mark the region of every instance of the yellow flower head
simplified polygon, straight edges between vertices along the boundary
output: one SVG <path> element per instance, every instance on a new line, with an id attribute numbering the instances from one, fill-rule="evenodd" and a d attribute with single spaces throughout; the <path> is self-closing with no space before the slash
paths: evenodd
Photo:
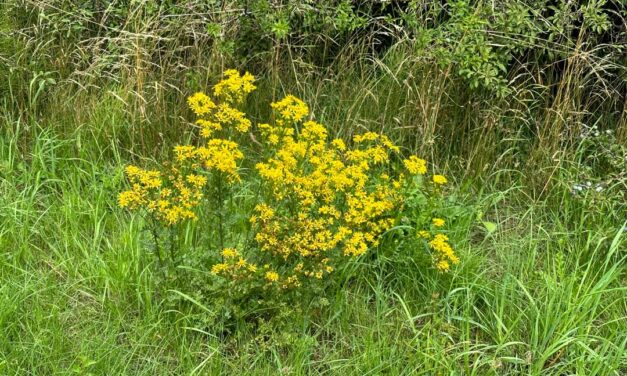
<path id="1" fill-rule="evenodd" d="M 232 248 L 225 248 L 224 250 L 223 248 L 222 255 L 226 258 L 234 258 L 238 256 L 238 251 Z"/>
<path id="2" fill-rule="evenodd" d="M 444 260 L 441 260 L 436 263 L 436 268 L 439 270 L 444 272 L 449 270 L 450 269 L 450 265 L 448 261 Z"/>
<path id="3" fill-rule="evenodd" d="M 441 175 L 433 175 L 432 179 L 435 184 L 443 185 L 447 183 L 448 182 L 445 176 Z"/>
<path id="4" fill-rule="evenodd" d="M 428 239 L 432 236 L 431 235 L 428 231 L 424 230 L 420 230 L 419 232 L 418 230 L 417 236 L 421 238 Z"/>
<path id="5" fill-rule="evenodd" d="M 205 94 L 201 92 L 197 92 L 188 98 L 188 104 L 190 108 L 197 116 L 202 116 L 209 113 L 213 109 L 216 107 L 215 103 Z"/>
<path id="6" fill-rule="evenodd" d="M 332 145 L 339 150 L 342 151 L 346 150 L 346 146 L 343 140 L 341 139 L 335 139 L 332 141 Z"/>
<path id="7" fill-rule="evenodd" d="M 298 122 L 305 118 L 309 113 L 309 108 L 303 101 L 292 95 L 288 95 L 281 100 L 277 102 L 271 103 L 272 108 L 277 111 L 277 113 L 282 120 Z"/>
<path id="8" fill-rule="evenodd" d="M 406 168 L 410 174 L 415 175 L 424 175 L 427 171 L 427 162 L 423 159 L 421 159 L 415 156 L 410 156 L 409 158 L 404 160 L 403 162 Z"/>
<path id="9" fill-rule="evenodd" d="M 217 275 L 225 272 L 229 270 L 229 265 L 224 263 L 219 263 L 212 266 L 211 271 L 212 274 Z"/>
<path id="10" fill-rule="evenodd" d="M 279 274 L 273 271 L 269 271 L 265 273 L 265 279 L 270 282 L 275 282 L 279 280 Z"/>
<path id="11" fill-rule="evenodd" d="M 247 72 L 242 76 L 237 70 L 231 69 L 224 72 L 224 79 L 214 86 L 214 95 L 228 103 L 235 103 L 233 104 L 241 103 L 247 95 L 256 89 L 256 87 L 253 83 L 256 77 Z"/>
<path id="12" fill-rule="evenodd" d="M 445 225 L 445 221 L 443 219 L 439 218 L 433 218 L 432 221 L 433 225 L 437 227 L 441 227 Z"/>

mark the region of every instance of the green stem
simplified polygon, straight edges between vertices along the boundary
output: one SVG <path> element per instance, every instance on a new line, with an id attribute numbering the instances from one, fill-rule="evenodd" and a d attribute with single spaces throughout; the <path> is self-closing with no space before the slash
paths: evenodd
<path id="1" fill-rule="evenodd" d="M 174 229 L 170 228 L 170 256 L 171 262 L 174 267 L 175 263 L 175 245 L 174 247 L 175 242 L 175 238 L 176 238 L 175 234 Z"/>
<path id="2" fill-rule="evenodd" d="M 224 247 L 224 240 L 223 217 L 223 187 L 222 176 L 219 176 L 217 179 L 218 194 L 217 195 L 218 201 L 217 210 L 218 208 L 219 230 L 219 236 L 220 248 L 223 249 Z"/>
<path id="3" fill-rule="evenodd" d="M 150 230 L 153 237 L 153 240 L 155 244 L 155 247 L 157 256 L 160 266 L 164 265 L 163 264 L 163 261 L 161 257 L 161 249 L 160 247 L 158 234 L 156 230 L 156 225 L 153 223 L 151 223 Z"/>

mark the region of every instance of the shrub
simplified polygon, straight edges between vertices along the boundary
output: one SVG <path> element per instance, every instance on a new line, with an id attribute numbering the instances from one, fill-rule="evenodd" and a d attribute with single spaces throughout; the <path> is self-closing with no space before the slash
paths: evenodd
<path id="1" fill-rule="evenodd" d="M 309 119 L 309 108 L 303 101 L 291 95 L 271 104 L 275 114 L 272 122 L 259 124 L 254 132 L 258 153 L 243 153 L 238 142 L 246 132 L 253 135 L 251 122 L 239 108 L 254 88 L 254 76 L 228 69 L 225 79 L 214 86 L 212 97 L 198 92 L 187 99 L 197 118 L 196 123 L 202 143 L 198 145 L 180 145 L 173 148 L 174 159 L 159 169 L 147 170 L 127 165 L 126 172 L 131 188 L 119 194 L 119 206 L 144 212 L 152 223 L 157 257 L 164 263 L 158 239 L 162 232 L 175 233 L 191 222 L 201 222 L 204 229 L 218 228 L 217 237 L 208 237 L 203 245 L 210 261 L 204 266 L 211 271 L 210 281 L 199 283 L 211 290 L 211 295 L 244 314 L 241 304 L 295 303 L 296 298 L 320 293 L 334 272 L 377 246 L 386 232 L 402 229 L 404 234 L 410 233 L 417 245 L 429 250 L 436 269 L 447 272 L 459 260 L 441 229 L 446 221 L 430 217 L 441 205 L 442 187 L 448 182 L 444 176 L 436 174 L 426 180 L 427 162 L 415 156 L 401 160 L 399 147 L 384 135 L 369 132 L 354 136 L 348 146 L 343 139 L 330 140 L 324 125 Z M 174 255 L 185 254 L 185 249 L 172 249 L 169 264 L 180 262 Z M 255 193 L 251 196 L 237 195 L 244 187 Z M 226 207 L 225 201 L 236 196 L 237 204 Z M 243 167 L 246 163 L 255 167 L 247 170 Z M 405 225 L 398 226 L 402 217 Z M 179 247 L 171 241 L 171 248 Z"/>
<path id="2" fill-rule="evenodd" d="M 569 189 L 573 199 L 569 201 L 578 204 L 585 215 L 590 219 L 605 220 L 610 219 L 623 229 L 625 219 L 623 214 L 627 206 L 627 146 L 620 142 L 612 130 L 608 129 L 602 131 L 597 126 L 585 127 L 580 134 L 580 141 L 576 160 L 571 163 L 565 170 L 565 179 L 560 180 Z M 608 228 L 609 233 L 617 230 L 614 228 Z"/>

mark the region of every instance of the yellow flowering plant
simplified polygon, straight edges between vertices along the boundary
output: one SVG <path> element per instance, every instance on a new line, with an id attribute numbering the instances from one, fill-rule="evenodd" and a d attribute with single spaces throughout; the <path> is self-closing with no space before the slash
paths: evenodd
<path id="1" fill-rule="evenodd" d="M 428 170 L 427 161 L 416 156 L 402 158 L 400 148 L 384 135 L 372 132 L 355 135 L 351 140 L 330 138 L 326 127 L 310 118 L 308 105 L 291 94 L 270 105 L 274 114 L 271 122 L 257 124 L 255 128 L 241 108 L 249 94 L 256 89 L 252 74 L 227 70 L 224 79 L 213 87 L 213 97 L 201 92 L 189 96 L 188 103 L 197 118 L 196 122 L 202 142 L 198 145 L 178 145 L 173 148 L 173 160 L 157 171 L 128 166 L 125 171 L 131 188 L 119 194 L 119 205 L 130 210 L 143 210 L 161 230 L 175 228 L 189 222 L 202 221 L 204 228 L 219 228 L 218 237 L 208 236 L 203 247 L 208 253 L 200 267 L 206 267 L 214 281 L 202 284 L 218 286 L 231 301 L 260 301 L 315 291 L 339 268 L 379 246 L 384 235 L 398 229 L 411 229 L 411 238 L 420 241 L 430 253 L 435 269 L 446 271 L 459 261 L 443 231 L 446 221 L 430 214 L 436 214 L 446 177 L 436 174 L 425 180 Z M 245 155 L 238 142 L 240 135 L 256 131 L 261 149 L 256 159 Z M 243 185 L 255 195 L 239 195 L 239 202 L 230 208 L 223 206 L 227 192 L 238 191 Z M 227 217 L 242 217 L 242 210 L 247 221 L 226 221 Z M 243 175 L 242 162 L 251 167 Z M 411 216 L 410 225 L 399 222 Z"/>

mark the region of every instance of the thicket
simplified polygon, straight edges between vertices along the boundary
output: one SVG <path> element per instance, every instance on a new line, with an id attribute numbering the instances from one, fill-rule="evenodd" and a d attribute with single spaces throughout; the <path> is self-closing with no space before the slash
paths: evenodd
<path id="1" fill-rule="evenodd" d="M 607 195 L 615 202 L 626 181 L 609 177 L 619 175 L 626 141 L 627 39 L 624 2 L 600 0 L 567 2 L 557 1 L 258 1 L 128 1 L 4 0 L 0 20 L 0 66 L 4 73 L 0 87 L 6 106 L 23 115 L 55 123 L 45 112 L 54 108 L 54 116 L 72 117 L 80 124 L 99 118 L 106 122 L 93 133 L 101 143 L 114 138 L 121 148 L 144 154 L 168 149 L 167 144 L 179 141 L 180 132 L 189 116 L 184 98 L 211 85 L 230 66 L 255 73 L 263 90 L 250 103 L 272 102 L 289 91 L 309 103 L 313 111 L 338 137 L 349 140 L 357 128 L 385 133 L 401 145 L 459 171 L 460 179 L 469 176 L 489 177 L 498 170 L 497 180 L 506 186 L 517 180 L 519 175 L 502 171 L 533 170 L 523 181 L 532 197 L 544 197 L 555 183 L 555 175 L 567 175 L 569 185 L 589 181 L 612 188 Z M 607 135 L 613 163 L 606 163 L 581 145 L 582 137 L 593 135 L 592 128 Z M 116 116 L 128 124 L 110 124 L 101 109 L 106 106 L 116 109 Z M 269 115 L 264 105 L 244 109 L 254 119 Z M 589 166 L 588 172 L 574 171 L 569 166 L 584 158 Z M 72 112 L 77 105 L 84 109 L 80 113 Z M 352 107 L 341 105 L 353 99 Z"/>

